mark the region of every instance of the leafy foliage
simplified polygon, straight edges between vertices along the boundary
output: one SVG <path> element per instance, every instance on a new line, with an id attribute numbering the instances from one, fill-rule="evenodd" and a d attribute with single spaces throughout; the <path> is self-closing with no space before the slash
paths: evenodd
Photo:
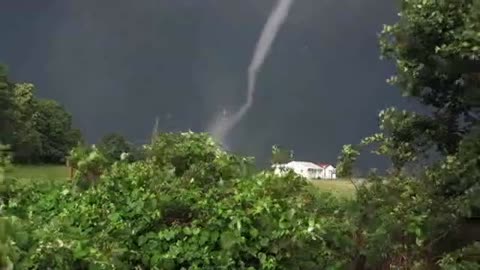
<path id="1" fill-rule="evenodd" d="M 13 85 L 8 79 L 8 70 L 6 66 L 0 64 L 0 141 L 8 144 L 13 141 L 14 121 L 14 115 L 13 117 L 14 109 L 14 104 L 12 96 L 12 91 Z"/>
<path id="2" fill-rule="evenodd" d="M 337 169 L 337 173 L 339 177 L 350 178 L 352 177 L 354 164 L 360 154 L 360 153 L 357 148 L 351 145 L 344 145 L 341 154 L 338 159 Z"/>
<path id="3" fill-rule="evenodd" d="M 0 169 L 4 170 L 9 168 L 8 167 L 11 165 L 11 158 L 9 150 L 10 150 L 8 146 L 0 144 Z"/>
<path id="4" fill-rule="evenodd" d="M 463 134 L 468 132 L 478 117 L 471 117 L 478 112 L 480 102 L 472 102 L 472 95 L 478 96 L 478 87 L 480 67 L 478 63 L 480 51 L 479 42 L 477 33 L 480 28 L 479 3 L 473 0 L 461 1 L 449 0 L 441 1 L 403 0 L 400 15 L 400 21 L 393 25 L 384 26 L 380 44 L 384 56 L 395 61 L 397 65 L 397 75 L 388 80 L 393 84 L 400 87 L 405 95 L 417 98 L 420 102 L 433 109 L 432 123 L 436 128 L 437 134 L 433 138 L 441 150 L 446 153 L 454 153 Z"/>
<path id="5" fill-rule="evenodd" d="M 276 145 L 272 146 L 272 152 L 271 163 L 274 164 L 284 164 L 289 162 L 293 160 L 293 151 L 290 151 L 282 148 Z"/>
<path id="6" fill-rule="evenodd" d="M 15 161 L 20 162 L 32 163 L 41 159 L 40 156 L 43 150 L 42 147 L 42 141 L 41 134 L 36 127 L 37 125 L 35 120 L 36 102 L 34 95 L 34 88 L 33 84 L 23 83 L 25 84 L 16 84 L 13 89 L 13 99 L 15 107 L 14 116 L 16 123 L 14 134 L 15 138 L 13 143 L 14 147 L 14 154 Z"/>
<path id="7" fill-rule="evenodd" d="M 103 269 L 207 269 L 219 268 L 242 269 L 338 269 L 348 264 L 353 244 L 349 239 L 353 228 L 345 223 L 346 211 L 341 208 L 342 202 L 332 196 L 313 193 L 307 181 L 292 174 L 280 177 L 268 172 L 256 173 L 249 169 L 252 165 L 251 159 L 233 156 L 219 149 L 206 134 L 184 133 L 180 134 L 160 134 L 148 149 L 149 155 L 147 159 L 131 163 L 119 161 L 106 168 L 97 184 L 81 191 L 57 183 L 23 187 L 13 180 L 1 194 L 5 201 L 3 206 L 7 214 L 17 216 L 23 232 L 27 234 L 27 245 L 14 244 L 15 253 L 9 253 L 9 259 L 16 267 L 46 269 L 76 269 L 80 268 Z M 93 149 L 81 152 L 79 147 L 72 155 L 72 160 L 78 164 L 97 151 Z"/>
<path id="8" fill-rule="evenodd" d="M 13 248 L 11 243 L 12 227 L 12 222 L 7 218 L 0 216 L 0 267 L 3 269 L 13 269 L 13 263 L 11 257 L 15 256 Z M 10 166 L 10 162 L 11 158 L 8 152 L 8 147 L 0 144 L 0 187 L 3 192 L 3 187 L 5 187 L 5 173 L 6 169 Z M 4 198 L 0 198 L 0 202 L 3 203 Z"/>
<path id="9" fill-rule="evenodd" d="M 38 100 L 37 107 L 34 118 L 36 129 L 40 134 L 42 145 L 42 153 L 40 157 L 41 160 L 46 163 L 61 163 L 65 162 L 65 158 L 71 148 L 77 144 L 81 138 L 81 136 L 78 130 L 72 129 L 72 120 L 71 115 L 67 113 L 63 107 L 55 101 L 51 100 Z"/>
<path id="10" fill-rule="evenodd" d="M 27 83 L 12 83 L 8 81 L 6 69 L 0 65 L 0 141 L 11 145 L 14 161 L 22 163 L 62 163 L 69 150 L 82 140 L 80 131 L 72 128 L 72 118 L 58 102 L 51 100 L 40 100 L 35 97 L 35 88 L 33 84 Z"/>
<path id="11" fill-rule="evenodd" d="M 81 188 L 58 182 L 31 182 L 24 184 L 14 179 L 2 179 L 0 186 L 0 266 L 4 268 L 33 269 L 347 269 L 479 269 L 478 244 L 472 240 L 476 234 L 453 244 L 449 240 L 461 238 L 457 233 L 480 208 L 480 138 L 479 134 L 480 72 L 479 59 L 480 1 L 446 1 L 402 0 L 400 22 L 385 27 L 381 37 L 382 54 L 397 63 L 397 74 L 389 81 L 423 104 L 432 112 L 426 115 L 388 108 L 380 113 L 380 132 L 363 140 L 357 145 L 344 145 L 337 168 L 339 176 L 351 178 L 355 163 L 364 147 L 374 147 L 373 152 L 391 159 L 393 170 L 382 175 L 371 174 L 366 184 L 359 186 L 354 200 L 345 201 L 313 190 L 306 180 L 289 173 L 279 177 L 270 172 L 255 172 L 252 160 L 222 151 L 208 135 L 189 132 L 158 134 L 145 149 L 143 159 L 117 160 L 126 141 L 117 136 L 110 136 L 100 148 L 79 146 L 71 152 L 71 163 L 77 170 L 75 181 Z M 33 123 L 39 133 L 42 150 L 58 159 L 68 143 L 76 143 L 67 135 L 72 121 L 59 105 L 51 102 L 40 102 L 30 119 L 31 85 L 14 85 L 8 82 L 5 71 L 0 69 L 0 131 L 14 132 L 15 119 Z M 282 162 L 292 157 L 286 151 L 274 146 L 272 162 Z M 422 161 L 426 162 L 416 174 L 408 173 L 407 166 Z M 18 145 L 36 146 L 35 134 Z M 61 147 L 44 139 L 51 136 L 62 143 Z M 3 154 L 0 158 L 0 167 L 9 163 Z M 428 156 L 433 150 L 437 151 L 437 160 Z M 5 136 L 7 144 L 12 136 Z"/>
<path id="12" fill-rule="evenodd" d="M 480 243 L 476 242 L 476 243 L 446 255 L 439 261 L 439 265 L 445 270 L 472 270 L 480 268 L 480 264 L 477 259 L 480 254 Z"/>
<path id="13" fill-rule="evenodd" d="M 388 157 L 392 163 L 393 170 L 382 176 L 371 174 L 368 184 L 361 186 L 357 194 L 358 208 L 354 216 L 357 229 L 355 236 L 357 247 L 357 267 L 361 269 L 379 267 L 385 269 L 433 269 L 437 266 L 447 269 L 478 269 L 479 257 L 470 257 L 469 252 L 476 247 L 456 250 L 461 245 L 469 244 L 479 235 L 467 235 L 468 240 L 457 231 L 479 208 L 480 154 L 479 119 L 477 115 L 480 103 L 474 98 L 479 92 L 477 75 L 480 69 L 476 63 L 479 59 L 478 36 L 472 37 L 474 32 L 478 33 L 480 22 L 478 1 L 439 1 L 403 0 L 399 23 L 385 27 L 380 41 L 383 55 L 397 63 L 397 74 L 389 81 L 402 89 L 405 95 L 415 98 L 430 109 L 432 113 L 425 115 L 388 108 L 380 113 L 380 132 L 363 140 L 358 146 L 346 145 L 339 159 L 338 172 L 348 175 L 362 147 L 375 146 L 373 153 Z M 409 173 L 408 166 L 415 163 L 423 165 L 415 174 Z M 429 156 L 435 149 L 439 150 L 434 159 Z M 453 245 L 449 242 L 452 238 L 459 240 Z"/>
<path id="14" fill-rule="evenodd" d="M 122 153 L 130 153 L 134 151 L 134 147 L 123 135 L 112 133 L 114 134 L 109 134 L 103 137 L 98 145 L 99 152 L 100 150 L 106 158 L 113 161 L 120 161 Z"/>
<path id="15" fill-rule="evenodd" d="M 69 160 L 69 164 L 75 171 L 74 179 L 78 187 L 85 189 L 97 183 L 100 177 L 105 170 L 109 166 L 114 162 L 108 159 L 98 148 L 94 145 L 88 148 L 81 144 L 76 147 L 70 151 Z"/>

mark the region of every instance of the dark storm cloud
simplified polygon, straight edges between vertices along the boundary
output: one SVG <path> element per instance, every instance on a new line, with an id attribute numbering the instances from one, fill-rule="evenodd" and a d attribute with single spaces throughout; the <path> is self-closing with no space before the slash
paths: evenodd
<path id="1" fill-rule="evenodd" d="M 0 61 L 9 65 L 15 80 L 35 82 L 40 96 L 58 99 L 73 113 L 76 123 L 92 142 L 109 131 L 120 131 L 134 140 L 142 140 L 149 134 L 156 116 L 160 117 L 160 127 L 164 130 L 204 130 L 215 115 L 224 109 L 236 110 L 245 99 L 246 73 L 258 37 L 274 3 L 272 0 L 150 0 L 76 0 L 64 1 L 44 0 L 40 6 L 36 0 L 4 1 L 0 14 Z M 236 150 L 265 160 L 272 144 L 281 144 L 293 149 L 298 158 L 333 162 L 343 144 L 356 142 L 362 137 L 375 131 L 378 111 L 386 106 L 401 104 L 398 91 L 387 86 L 384 80 L 393 73 L 392 67 L 378 58 L 377 34 L 385 23 L 392 23 L 396 18 L 395 1 L 369 0 L 346 0 L 340 1 L 296 0 L 287 22 L 283 27 L 259 76 L 255 102 L 250 112 L 234 131 L 229 139 Z"/>

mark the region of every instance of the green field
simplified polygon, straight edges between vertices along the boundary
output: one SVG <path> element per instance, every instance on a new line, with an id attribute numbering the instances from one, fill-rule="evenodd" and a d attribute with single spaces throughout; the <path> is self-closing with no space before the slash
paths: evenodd
<path id="1" fill-rule="evenodd" d="M 38 180 L 67 180 L 69 176 L 69 172 L 67 167 L 60 165 L 51 165 L 35 166 L 23 165 L 19 166 L 15 166 L 6 173 L 6 176 L 9 177 L 21 179 Z"/>
<path id="2" fill-rule="evenodd" d="M 330 192 L 336 195 L 344 197 L 348 197 L 352 196 L 355 192 L 355 188 L 351 182 L 347 180 L 343 180 L 340 179 L 336 180 L 311 180 L 311 182 L 314 186 L 318 187 L 320 191 Z"/>
<path id="3" fill-rule="evenodd" d="M 7 177 L 11 177 L 20 179 L 37 180 L 67 180 L 69 177 L 69 172 L 67 167 L 60 165 L 45 165 L 41 166 L 15 166 L 7 173 Z M 336 195 L 341 196 L 346 196 L 348 197 L 353 195 L 355 190 L 354 186 L 350 181 L 344 180 L 311 180 L 312 184 L 317 187 L 322 191 L 331 192 Z"/>

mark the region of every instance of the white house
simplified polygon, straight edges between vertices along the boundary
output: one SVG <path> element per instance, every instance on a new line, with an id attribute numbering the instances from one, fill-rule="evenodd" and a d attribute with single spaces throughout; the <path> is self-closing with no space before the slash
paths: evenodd
<path id="1" fill-rule="evenodd" d="M 285 173 L 290 169 L 297 174 L 302 176 L 308 179 L 336 179 L 336 172 L 335 168 L 331 165 L 327 164 L 323 164 L 319 165 L 311 162 L 299 161 L 292 161 L 286 164 L 276 164 L 272 166 L 276 174 L 281 175 Z"/>
<path id="2" fill-rule="evenodd" d="M 275 173 L 279 174 L 283 174 L 289 169 L 293 170 L 296 173 L 306 178 L 311 179 L 317 179 L 321 177 L 322 169 L 321 167 L 311 162 L 299 161 L 292 161 L 286 164 L 277 164 L 273 165 L 274 171 Z"/>
<path id="3" fill-rule="evenodd" d="M 322 173 L 320 178 L 325 179 L 336 179 L 336 168 L 329 164 L 324 163 L 323 163 L 316 164 L 322 168 Z"/>

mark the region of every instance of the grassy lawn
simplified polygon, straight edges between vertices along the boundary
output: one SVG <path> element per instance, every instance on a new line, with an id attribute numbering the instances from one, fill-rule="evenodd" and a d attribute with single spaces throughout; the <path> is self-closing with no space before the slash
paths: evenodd
<path id="1" fill-rule="evenodd" d="M 60 165 L 45 165 L 37 166 L 39 165 L 34 166 L 26 165 L 16 165 L 5 175 L 8 177 L 12 177 L 20 179 L 39 180 L 68 180 L 69 174 L 67 167 Z"/>
<path id="2" fill-rule="evenodd" d="M 337 180 L 311 180 L 314 186 L 318 187 L 319 189 L 320 190 L 326 192 L 330 192 L 336 195 L 344 197 L 349 197 L 354 196 L 355 192 L 355 188 L 351 182 L 347 180 L 343 180 L 339 179 Z"/>
<path id="3" fill-rule="evenodd" d="M 69 177 L 69 172 L 66 166 L 59 165 L 27 166 L 23 165 L 19 165 L 14 167 L 5 175 L 8 177 L 12 177 L 20 179 L 29 180 L 67 180 Z M 336 180 L 311 180 L 314 186 L 318 187 L 319 190 L 326 192 L 330 192 L 336 195 L 344 197 L 350 197 L 354 195 L 355 189 L 351 182 L 347 180 L 338 179 Z"/>

